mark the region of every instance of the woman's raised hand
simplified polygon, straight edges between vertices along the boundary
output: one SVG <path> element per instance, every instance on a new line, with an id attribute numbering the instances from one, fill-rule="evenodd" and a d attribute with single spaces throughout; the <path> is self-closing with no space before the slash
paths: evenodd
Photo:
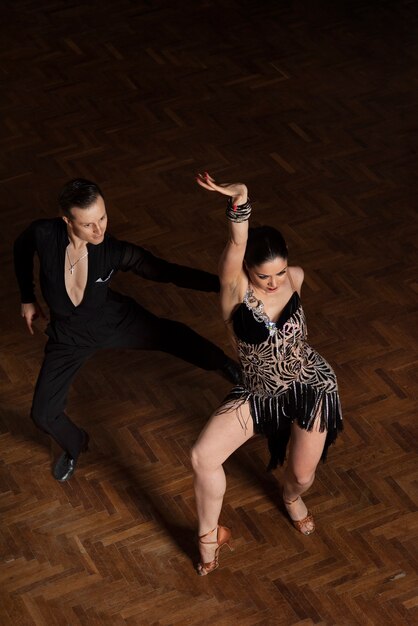
<path id="1" fill-rule="evenodd" d="M 231 197 L 233 204 L 238 204 L 238 205 L 246 203 L 248 198 L 248 191 L 246 185 L 241 183 L 218 183 L 206 172 L 203 174 L 198 174 L 196 180 L 199 185 L 209 191 L 214 191 L 222 194 Z"/>

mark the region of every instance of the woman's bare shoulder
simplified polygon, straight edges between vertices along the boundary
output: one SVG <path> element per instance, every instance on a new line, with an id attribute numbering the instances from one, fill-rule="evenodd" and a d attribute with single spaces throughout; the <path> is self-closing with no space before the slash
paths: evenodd
<path id="1" fill-rule="evenodd" d="M 304 279 L 304 270 L 299 266 L 289 266 L 288 268 L 288 272 L 290 272 L 294 285 L 297 291 L 300 293 L 301 287 L 303 283 Z"/>

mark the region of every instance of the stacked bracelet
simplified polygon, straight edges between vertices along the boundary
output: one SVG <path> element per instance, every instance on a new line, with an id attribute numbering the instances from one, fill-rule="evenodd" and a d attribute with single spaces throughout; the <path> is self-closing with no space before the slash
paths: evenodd
<path id="1" fill-rule="evenodd" d="M 251 214 L 252 207 L 249 198 L 246 203 L 239 205 L 233 205 L 232 198 L 229 196 L 227 204 L 226 215 L 229 220 L 233 222 L 238 223 L 248 220 Z"/>

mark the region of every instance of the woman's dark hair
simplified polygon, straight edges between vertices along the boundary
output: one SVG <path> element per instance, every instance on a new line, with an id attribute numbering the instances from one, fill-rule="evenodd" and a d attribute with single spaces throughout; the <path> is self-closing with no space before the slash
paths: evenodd
<path id="1" fill-rule="evenodd" d="M 58 197 L 59 206 L 63 214 L 70 219 L 72 219 L 71 209 L 76 207 L 79 208 L 89 208 L 97 199 L 100 195 L 103 199 L 103 194 L 98 185 L 88 180 L 79 178 L 80 179 L 73 179 L 65 184 Z"/>
<path id="2" fill-rule="evenodd" d="M 248 238 L 244 260 L 249 269 L 280 257 L 287 260 L 288 255 L 288 251 L 286 243 L 281 233 L 275 228 L 268 226 L 261 226 L 259 227 L 249 228 Z"/>

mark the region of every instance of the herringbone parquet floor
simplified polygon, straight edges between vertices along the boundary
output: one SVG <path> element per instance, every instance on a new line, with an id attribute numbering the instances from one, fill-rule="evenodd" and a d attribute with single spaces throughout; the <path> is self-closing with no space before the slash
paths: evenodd
<path id="1" fill-rule="evenodd" d="M 417 348 L 417 45 L 418 3 L 412 0 L 344 1 L 160 0 L 6 0 L 1 3 L 1 273 L 2 277 L 0 391 L 1 402 L 0 483 L 1 530 L 0 623 L 6 626 L 228 626 L 389 625 L 418 624 L 416 376 Z M 254 439 L 227 461 L 228 486 L 222 522 L 233 527 L 236 551 L 222 556 L 221 569 L 204 580 L 195 575 L 195 515 L 189 451 L 203 424 L 230 387 L 222 380 L 164 354 L 121 351 L 99 353 L 84 366 L 70 394 L 69 413 L 91 433 L 92 445 L 69 484 L 59 484 L 50 476 L 51 444 L 32 424 L 27 415 L 46 337 L 40 331 L 32 338 L 24 330 L 11 260 L 11 242 L 31 219 L 56 215 L 55 195 L 65 181 L 78 175 L 94 179 L 104 188 L 110 215 L 110 231 L 173 261 L 215 271 L 225 236 L 223 208 L 194 185 L 194 172 L 205 169 L 223 179 L 247 181 L 255 206 L 254 222 L 279 225 L 290 243 L 291 261 L 305 267 L 304 301 L 312 344 L 332 363 L 339 378 L 346 428 L 306 499 L 316 517 L 318 532 L 306 539 L 290 527 L 278 497 L 282 471 L 265 474 L 266 448 L 264 440 Z M 230 351 L 214 295 L 182 290 L 126 275 L 115 278 L 114 286 L 135 297 L 157 314 L 181 320 Z"/>

